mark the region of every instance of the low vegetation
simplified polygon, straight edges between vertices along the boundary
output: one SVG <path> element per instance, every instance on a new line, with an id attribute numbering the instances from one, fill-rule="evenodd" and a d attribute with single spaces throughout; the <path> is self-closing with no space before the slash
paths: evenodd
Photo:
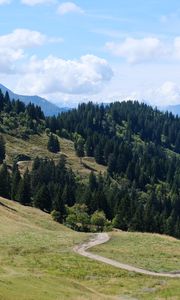
<path id="1" fill-rule="evenodd" d="M 155 234 L 131 232 L 126 233 L 126 232 L 120 231 L 111 233 L 111 238 L 109 242 L 103 245 L 98 246 L 94 247 L 91 251 L 93 252 L 109 258 L 115 259 L 120 262 L 142 268 L 152 271 L 161 272 L 167 272 L 180 271 L 180 240 L 167 236 Z"/>
<path id="2" fill-rule="evenodd" d="M 51 216 L 34 208 L 23 206 L 15 202 L 0 198 L 0 230 L 1 234 L 0 245 L 0 299 L 5 300 L 51 300 L 60 299 L 65 300 L 69 299 L 78 300 L 111 300 L 122 299 L 157 300 L 161 299 L 178 300 L 180 292 L 179 279 L 157 278 L 130 273 L 107 265 L 84 258 L 73 252 L 73 246 L 82 242 L 88 238 L 87 234 L 75 232 L 52 220 Z M 159 243 L 158 235 L 154 242 L 157 246 Z M 170 257 L 167 262 L 169 265 L 171 258 Z M 136 236 L 133 242 L 135 246 Z M 148 259 L 148 254 L 144 259 Z"/>

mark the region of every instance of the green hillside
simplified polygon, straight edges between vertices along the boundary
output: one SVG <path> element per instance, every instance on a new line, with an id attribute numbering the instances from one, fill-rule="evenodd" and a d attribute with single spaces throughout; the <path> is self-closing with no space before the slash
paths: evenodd
<path id="1" fill-rule="evenodd" d="M 73 246 L 87 239 L 89 235 L 75 232 L 53 221 L 49 215 L 37 209 L 23 206 L 15 202 L 0 198 L 0 230 L 1 234 L 0 243 L 0 300 L 64 300 L 69 299 L 76 300 L 95 299 L 100 300 L 117 299 L 145 299 L 149 300 L 154 299 L 163 299 L 178 300 L 179 294 L 179 279 L 163 279 L 140 275 L 120 270 L 113 267 L 84 258 L 73 252 Z M 152 239 L 157 246 L 161 239 L 152 235 Z M 148 248 L 145 253 L 144 260 L 148 259 Z M 169 256 L 167 265 L 171 259 Z M 133 238 L 136 240 L 136 233 Z"/>
<path id="2" fill-rule="evenodd" d="M 30 135 L 30 137 L 26 140 L 7 134 L 3 134 L 6 144 L 6 159 L 7 163 L 12 164 L 17 155 L 22 154 L 29 156 L 32 160 L 32 161 L 28 162 L 20 162 L 19 166 L 21 170 L 25 170 L 28 165 L 31 169 L 33 159 L 37 156 L 42 157 L 47 157 L 56 161 L 58 161 L 61 155 L 64 154 L 67 160 L 68 164 L 76 174 L 81 176 L 83 179 L 88 177 L 92 169 L 96 173 L 102 172 L 103 174 L 108 169 L 104 166 L 97 163 L 93 157 L 83 157 L 81 164 L 80 160 L 76 153 L 74 149 L 74 143 L 70 140 L 65 139 L 59 137 L 59 141 L 61 146 L 61 152 L 55 153 L 50 152 L 47 148 L 48 138 L 47 134 L 43 133 L 43 134 Z"/>
<path id="3" fill-rule="evenodd" d="M 41 108 L 30 103 L 26 106 L 20 101 L 10 100 L 8 93 L 3 95 L 0 91 L 0 196 L 37 207 L 47 212 L 54 212 L 54 217 L 57 221 L 66 224 L 77 230 L 91 231 L 93 225 L 98 226 L 92 215 L 99 211 L 104 220 L 102 227 L 106 228 L 113 227 L 126 231 L 133 231 L 157 233 L 180 237 L 180 199 L 180 118 L 174 116 L 170 113 L 163 113 L 145 104 L 131 101 L 112 103 L 106 106 L 89 103 L 79 105 L 77 109 L 51 117 L 45 117 Z M 77 206 L 79 211 L 81 205 L 81 214 L 77 213 Z M 71 209 L 74 205 L 76 210 Z"/>

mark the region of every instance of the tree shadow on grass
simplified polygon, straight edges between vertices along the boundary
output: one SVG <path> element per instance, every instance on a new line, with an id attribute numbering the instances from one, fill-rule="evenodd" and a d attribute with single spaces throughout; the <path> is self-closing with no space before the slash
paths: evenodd
<path id="1" fill-rule="evenodd" d="M 18 212 L 17 211 L 17 210 L 13 208 L 12 208 L 5 204 L 0 201 L 0 205 L 12 211 Z"/>

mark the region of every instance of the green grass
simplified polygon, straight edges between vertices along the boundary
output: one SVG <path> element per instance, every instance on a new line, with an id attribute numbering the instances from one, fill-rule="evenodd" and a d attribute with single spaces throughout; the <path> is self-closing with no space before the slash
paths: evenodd
<path id="1" fill-rule="evenodd" d="M 66 156 L 68 165 L 73 169 L 74 173 L 80 177 L 80 179 L 86 179 L 89 175 L 92 169 L 96 173 L 102 172 L 103 174 L 107 168 L 103 166 L 96 163 L 94 158 L 90 157 L 84 157 L 83 160 L 84 164 L 81 164 L 79 159 L 76 154 L 74 149 L 74 145 L 72 141 L 65 139 L 59 138 L 61 148 L 61 152 L 56 154 L 51 153 L 47 149 L 48 137 L 46 134 L 38 135 L 32 135 L 28 140 L 24 140 L 5 134 L 4 133 L 4 137 L 6 142 L 6 159 L 7 163 L 12 164 L 14 158 L 19 154 L 25 154 L 29 156 L 33 159 L 37 156 L 42 157 L 47 157 L 56 161 L 59 159 L 61 154 L 63 154 Z M 31 168 L 33 162 L 22 162 L 20 165 L 20 171 L 24 172 L 27 167 Z"/>
<path id="2" fill-rule="evenodd" d="M 167 236 L 160 235 L 156 234 L 142 233 L 120 232 L 121 231 L 111 233 L 111 239 L 108 243 L 93 248 L 91 252 L 97 253 L 103 256 L 114 259 L 118 261 L 138 267 L 153 271 L 160 272 L 166 272 L 171 271 L 180 270 L 180 240 Z"/>
<path id="3" fill-rule="evenodd" d="M 51 216 L 33 208 L 21 206 L 17 203 L 0 198 L 0 300 L 64 300 L 68 299 L 76 300 L 137 299 L 141 300 L 162 299 L 167 299 L 178 300 L 180 293 L 180 287 L 178 279 L 155 278 L 124 271 L 89 259 L 81 256 L 73 252 L 73 246 L 89 238 L 89 234 L 79 233 L 73 231 L 59 224 L 52 221 Z"/>

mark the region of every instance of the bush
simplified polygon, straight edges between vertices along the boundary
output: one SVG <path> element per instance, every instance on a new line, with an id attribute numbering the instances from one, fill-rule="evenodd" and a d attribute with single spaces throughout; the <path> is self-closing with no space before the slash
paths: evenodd
<path id="1" fill-rule="evenodd" d="M 101 231 L 103 231 L 104 227 L 105 226 L 107 222 L 105 214 L 103 211 L 95 211 L 91 217 L 91 224 L 97 226 L 97 229 Z"/>
<path id="2" fill-rule="evenodd" d="M 61 223 L 62 223 L 62 217 L 59 211 L 55 210 L 54 209 L 51 213 L 51 215 L 54 221 Z"/>

